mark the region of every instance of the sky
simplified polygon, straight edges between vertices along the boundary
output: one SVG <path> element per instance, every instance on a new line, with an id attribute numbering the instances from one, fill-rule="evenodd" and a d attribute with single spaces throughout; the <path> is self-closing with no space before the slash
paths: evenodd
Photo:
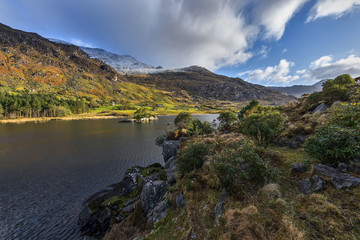
<path id="1" fill-rule="evenodd" d="M 162 66 L 166 68 L 174 68 L 199 65 L 217 73 L 233 77 L 239 77 L 247 81 L 268 86 L 288 86 L 296 84 L 312 84 L 320 80 L 332 78 L 347 72 L 354 77 L 360 76 L 360 0 L 100 0 L 0 0 L 0 22 L 14 28 L 37 33 L 45 37 L 61 39 L 78 45 L 101 48 L 115 53 L 131 55 L 140 61 L 155 66 Z"/>

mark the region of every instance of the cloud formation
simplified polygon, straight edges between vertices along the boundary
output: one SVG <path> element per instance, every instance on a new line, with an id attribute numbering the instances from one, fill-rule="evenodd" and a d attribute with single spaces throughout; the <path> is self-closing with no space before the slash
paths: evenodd
<path id="1" fill-rule="evenodd" d="M 324 56 L 314 61 L 310 65 L 310 70 L 303 75 L 304 78 L 313 79 L 313 80 L 332 79 L 340 75 L 345 73 L 349 74 L 353 77 L 357 77 L 360 76 L 360 58 L 354 55 L 350 55 L 346 58 L 340 59 L 334 62 L 332 56 Z"/>
<path id="2" fill-rule="evenodd" d="M 243 63 L 257 53 L 252 51 L 252 46 L 257 39 L 268 39 L 279 40 L 283 34 L 287 23 L 307 0 L 163 0 L 106 0 L 102 1 L 94 0 L 30 0 L 2 0 L 2 6 L 0 10 L 0 21 L 20 27 L 25 22 L 32 22 L 35 27 L 30 31 L 45 32 L 49 33 L 48 37 L 61 38 L 67 41 L 74 39 L 121 54 L 129 54 L 147 63 L 154 65 L 162 65 L 166 67 L 179 67 L 191 65 L 200 65 L 215 70 L 225 66 L 231 66 Z"/>
<path id="3" fill-rule="evenodd" d="M 286 84 L 290 83 L 301 78 L 297 75 L 290 75 L 290 67 L 292 67 L 295 65 L 294 62 L 289 61 L 285 59 L 281 59 L 283 60 L 280 60 L 279 64 L 274 66 L 270 66 L 264 69 L 257 69 L 250 71 L 239 73 L 238 76 L 247 76 L 246 80 L 251 82 L 253 81 L 262 82 L 266 84 L 266 85 L 279 83 Z"/>
<path id="4" fill-rule="evenodd" d="M 307 19 L 307 22 L 313 21 L 319 18 L 330 16 L 334 16 L 334 17 L 338 18 L 351 11 L 355 8 L 360 6 L 360 0 L 318 0 L 314 6 L 313 6 Z"/>

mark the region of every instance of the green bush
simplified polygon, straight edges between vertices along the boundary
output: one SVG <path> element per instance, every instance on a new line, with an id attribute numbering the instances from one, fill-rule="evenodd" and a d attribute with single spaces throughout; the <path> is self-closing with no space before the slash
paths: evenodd
<path id="1" fill-rule="evenodd" d="M 217 155 L 215 160 L 212 164 L 212 168 L 216 174 L 220 181 L 222 186 L 228 190 L 231 194 L 239 196 L 256 191 L 266 183 L 275 179 L 276 177 L 276 172 L 267 161 L 263 160 L 254 150 L 254 146 L 244 145 L 235 146 L 235 145 L 224 149 Z"/>
<path id="2" fill-rule="evenodd" d="M 204 160 L 204 158 L 208 152 L 209 148 L 209 146 L 208 145 L 201 142 L 197 143 L 195 143 L 189 146 L 182 149 L 179 153 L 177 157 L 177 161 L 179 166 L 179 170 L 182 175 L 186 174 L 194 170 L 197 170 L 201 168 L 203 164 Z"/>
<path id="3" fill-rule="evenodd" d="M 157 146 L 161 147 L 165 141 L 167 137 L 167 134 L 163 135 L 161 135 L 157 137 L 156 136 L 155 142 Z"/>
<path id="4" fill-rule="evenodd" d="M 142 119 L 143 118 L 148 118 L 152 117 L 152 116 L 151 112 L 150 114 L 147 108 L 143 107 L 139 108 L 134 114 L 134 118 L 138 120 Z"/>
<path id="5" fill-rule="evenodd" d="M 313 108 L 314 104 L 318 104 L 322 99 L 322 92 L 315 92 L 311 94 L 307 97 L 303 108 L 304 108 L 305 112 L 306 111 L 312 110 L 312 106 Z"/>
<path id="6" fill-rule="evenodd" d="M 239 120 L 240 119 L 243 118 L 247 111 L 251 111 L 253 109 L 260 104 L 259 103 L 257 100 L 252 100 L 250 103 L 243 108 L 241 110 L 238 115 Z"/>
<path id="7" fill-rule="evenodd" d="M 284 129 L 284 119 L 278 111 L 270 111 L 266 113 L 255 113 L 243 119 L 240 124 L 240 132 L 248 136 L 255 142 L 259 145 L 266 147 L 268 146 L 268 144 L 281 134 Z"/>
<path id="8" fill-rule="evenodd" d="M 335 108 L 329 116 L 329 122 L 331 125 L 335 125 L 343 127 L 348 127 L 353 128 L 359 125 L 360 123 L 360 103 L 351 103 L 349 104 L 343 104 Z"/>
<path id="9" fill-rule="evenodd" d="M 193 116 L 188 112 L 180 112 L 176 117 L 174 121 L 174 123 L 177 129 L 188 129 L 191 125 L 193 120 Z"/>
<path id="10" fill-rule="evenodd" d="M 346 101 L 349 99 L 350 95 L 348 90 L 350 85 L 351 85 L 355 82 L 353 78 L 348 74 L 344 74 L 337 77 L 333 80 L 329 80 L 323 84 L 322 97 L 326 104 L 330 105 L 336 101 Z"/>
<path id="11" fill-rule="evenodd" d="M 345 162 L 353 160 L 360 152 L 360 134 L 359 129 L 344 128 L 336 126 L 331 126 L 323 129 L 318 132 L 313 136 L 307 139 L 305 144 L 306 150 L 310 155 L 324 163 L 328 165 L 335 166 L 340 162 Z"/>
<path id="12" fill-rule="evenodd" d="M 192 136 L 198 136 L 206 134 L 210 134 L 214 131 L 209 122 L 206 121 L 202 122 L 198 119 L 194 119 L 188 130 L 188 133 Z"/>
<path id="13" fill-rule="evenodd" d="M 234 112 L 230 111 L 223 111 L 225 112 L 221 112 L 218 118 L 217 118 L 220 123 L 219 124 L 219 129 L 222 130 L 229 130 L 230 126 L 235 123 L 238 119 L 237 115 Z"/>

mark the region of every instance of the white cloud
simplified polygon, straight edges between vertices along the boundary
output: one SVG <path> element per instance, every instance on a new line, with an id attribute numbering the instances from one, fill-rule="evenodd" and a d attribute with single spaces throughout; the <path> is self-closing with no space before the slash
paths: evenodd
<path id="1" fill-rule="evenodd" d="M 320 58 L 312 62 L 311 61 L 310 68 L 312 69 L 316 69 L 316 68 L 329 66 L 331 61 L 333 60 L 332 56 L 324 56 Z"/>
<path id="2" fill-rule="evenodd" d="M 308 71 L 305 69 L 301 70 L 297 70 L 296 73 L 298 75 L 304 74 Z"/>
<path id="3" fill-rule="evenodd" d="M 200 65 L 215 70 L 224 66 L 231 66 L 246 62 L 250 58 L 258 54 L 253 48 L 253 44 L 260 38 L 269 38 L 278 40 L 282 37 L 287 23 L 307 0 L 162 0 L 133 0 L 129 1 L 109 0 L 104 1 L 88 0 L 65 1 L 61 0 L 16 0 L 2 0 L 1 6 L 9 6 L 5 8 L 0 7 L 0 21 L 11 26 L 40 33 L 50 37 L 57 37 L 51 35 L 56 28 L 56 35 L 67 41 L 74 39 L 121 54 L 129 54 L 142 61 L 156 66 L 161 65 L 165 67 L 179 67 L 193 65 Z M 21 24 L 28 24 L 28 28 L 23 28 Z M 262 55 L 266 57 L 266 48 Z M 26 16 L 22 13 L 26 11 Z"/>
<path id="4" fill-rule="evenodd" d="M 288 49 L 286 48 L 285 47 L 282 51 L 282 53 L 284 53 L 288 52 Z"/>
<path id="5" fill-rule="evenodd" d="M 273 38 L 279 40 L 282 36 L 285 30 L 286 25 L 290 19 L 294 16 L 294 14 L 302 8 L 302 6 L 309 0 L 268 0 L 264 1 L 256 7 L 255 14 L 259 17 L 255 20 L 257 20 L 260 25 L 264 26 L 266 31 L 265 34 L 265 38 Z"/>
<path id="6" fill-rule="evenodd" d="M 267 85 L 277 83 L 287 84 L 299 79 L 300 77 L 297 75 L 289 75 L 290 69 L 290 67 L 292 67 L 295 65 L 294 62 L 291 62 L 285 59 L 281 59 L 283 60 L 280 60 L 279 64 L 274 66 L 270 66 L 264 69 L 257 69 L 250 71 L 239 73 L 238 76 L 242 76 L 247 75 L 246 80 L 252 82 L 265 82 Z"/>
<path id="7" fill-rule="evenodd" d="M 332 58 L 328 56 L 324 56 L 313 62 L 312 62 L 310 66 L 311 70 L 304 75 L 305 78 L 317 80 L 328 79 L 332 79 L 339 75 L 344 74 L 349 74 L 354 77 L 360 76 L 360 58 L 354 55 L 350 55 L 346 58 L 340 59 L 334 62 Z M 322 63 L 317 65 L 313 63 Z M 326 59 L 326 61 L 323 60 Z"/>
<path id="8" fill-rule="evenodd" d="M 360 0 L 318 0 L 314 6 L 312 8 L 307 19 L 307 22 L 313 21 L 319 18 L 330 16 L 334 16 L 334 17 L 338 18 L 351 11 L 355 8 L 359 6 L 360 6 Z"/>

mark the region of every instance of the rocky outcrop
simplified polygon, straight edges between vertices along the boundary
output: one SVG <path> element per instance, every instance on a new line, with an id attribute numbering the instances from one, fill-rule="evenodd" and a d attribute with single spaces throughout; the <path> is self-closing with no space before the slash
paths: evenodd
<path id="1" fill-rule="evenodd" d="M 219 221 L 220 217 L 224 214 L 224 203 L 228 198 L 229 196 L 225 190 L 226 189 L 223 189 L 220 195 L 219 200 L 215 207 L 215 221 L 219 226 Z"/>
<path id="2" fill-rule="evenodd" d="M 167 191 L 166 176 L 164 168 L 159 164 L 154 164 L 145 168 L 139 167 L 134 167 L 129 169 L 120 183 L 114 184 L 108 187 L 104 190 L 91 196 L 84 202 L 84 206 L 79 216 L 78 223 L 80 225 L 81 233 L 84 235 L 100 238 L 105 234 L 111 224 L 118 223 L 125 219 L 130 213 L 134 211 L 137 202 L 140 201 L 144 210 L 149 211 L 153 209 L 161 198 Z"/>
<path id="3" fill-rule="evenodd" d="M 300 180 L 298 184 L 300 192 L 306 194 L 310 194 L 312 191 L 312 183 L 310 179 L 309 178 L 305 178 L 307 179 Z"/>
<path id="4" fill-rule="evenodd" d="M 354 187 L 360 185 L 360 178 L 352 176 L 352 175 L 345 173 L 342 172 L 337 169 L 331 167 L 323 164 L 319 164 L 314 167 L 315 172 L 327 179 L 335 188 L 339 190 L 341 189 Z"/>
<path id="5" fill-rule="evenodd" d="M 327 110 L 328 108 L 328 106 L 324 103 L 322 103 L 316 107 L 312 112 L 312 114 L 321 113 Z"/>
<path id="6" fill-rule="evenodd" d="M 106 188 L 106 189 L 91 196 L 84 202 L 84 206 L 79 216 L 78 224 L 80 225 L 81 233 L 84 235 L 100 238 L 104 235 L 111 225 L 118 223 L 124 220 L 134 211 L 137 206 L 141 207 L 148 221 L 156 224 L 162 218 L 166 217 L 168 206 L 166 199 L 168 192 L 168 186 L 175 183 L 175 175 L 177 171 L 177 166 L 175 157 L 178 151 L 179 141 L 165 141 L 163 145 L 164 167 L 159 164 L 154 164 L 145 168 L 139 167 L 133 167 L 128 170 L 120 183 L 114 184 Z M 186 200 L 183 193 L 179 193 L 176 197 L 176 204 L 182 208 L 186 207 Z"/>
<path id="7" fill-rule="evenodd" d="M 306 140 L 304 136 L 298 135 L 292 139 L 288 138 L 281 138 L 276 144 L 279 146 L 284 147 L 288 147 L 292 149 L 296 149 L 300 147 L 305 141 Z"/>

